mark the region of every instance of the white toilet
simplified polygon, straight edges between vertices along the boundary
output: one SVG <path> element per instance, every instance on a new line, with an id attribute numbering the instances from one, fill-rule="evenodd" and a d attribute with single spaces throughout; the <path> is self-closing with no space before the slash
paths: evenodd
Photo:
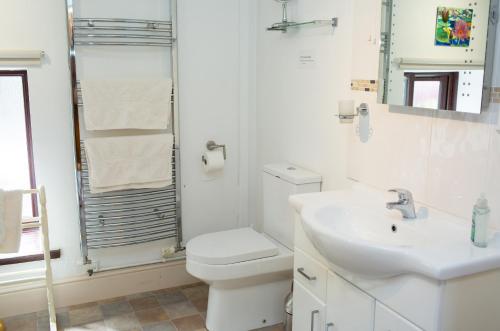
<path id="1" fill-rule="evenodd" d="M 294 231 L 292 215 L 288 202 L 289 195 L 320 191 L 321 176 L 289 164 L 274 164 L 263 167 L 263 233 L 259 233 L 251 228 L 245 228 L 201 235 L 189 241 L 186 246 L 187 262 L 187 269 L 190 274 L 209 284 L 209 297 L 206 324 L 209 331 L 245 331 L 281 323 L 284 315 L 284 299 L 291 288 L 293 261 L 293 243 Z"/>

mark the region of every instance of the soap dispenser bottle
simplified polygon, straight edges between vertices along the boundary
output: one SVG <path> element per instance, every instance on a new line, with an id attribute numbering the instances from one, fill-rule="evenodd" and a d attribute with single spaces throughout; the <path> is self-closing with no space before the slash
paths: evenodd
<path id="1" fill-rule="evenodd" d="M 485 248 L 483 247 L 487 247 L 488 235 L 488 226 L 490 214 L 490 210 L 488 206 L 488 201 L 483 193 L 474 206 L 473 210 L 472 223 L 471 236 L 471 240 L 475 246 Z"/>

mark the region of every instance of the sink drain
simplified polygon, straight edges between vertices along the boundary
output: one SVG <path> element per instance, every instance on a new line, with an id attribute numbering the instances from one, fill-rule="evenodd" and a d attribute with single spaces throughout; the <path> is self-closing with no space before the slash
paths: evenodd
<path id="1" fill-rule="evenodd" d="M 391 231 L 394 233 L 398 232 L 397 231 L 397 227 L 394 223 L 391 227 Z"/>

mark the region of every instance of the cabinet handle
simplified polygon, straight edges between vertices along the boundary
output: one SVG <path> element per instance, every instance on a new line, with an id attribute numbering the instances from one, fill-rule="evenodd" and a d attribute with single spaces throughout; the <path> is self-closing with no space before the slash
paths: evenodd
<path id="1" fill-rule="evenodd" d="M 330 330 L 330 328 L 332 328 L 336 325 L 333 323 L 328 323 L 326 326 L 326 331 Z"/>
<path id="2" fill-rule="evenodd" d="M 297 272 L 300 274 L 305 278 L 310 281 L 313 281 L 317 279 L 315 276 L 310 276 L 305 273 L 304 268 L 299 268 L 298 267 Z"/>
<path id="3" fill-rule="evenodd" d="M 319 310 L 315 310 L 311 312 L 311 331 L 314 331 L 314 324 L 315 324 L 314 322 L 315 318 L 314 320 L 315 315 L 320 313 L 320 311 Z"/>

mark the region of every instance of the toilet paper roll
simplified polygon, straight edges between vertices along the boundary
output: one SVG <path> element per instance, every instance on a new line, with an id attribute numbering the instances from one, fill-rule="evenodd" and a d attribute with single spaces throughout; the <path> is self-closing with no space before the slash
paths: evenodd
<path id="1" fill-rule="evenodd" d="M 339 114 L 340 115 L 354 115 L 355 111 L 354 102 L 353 100 L 341 100 L 338 102 Z"/>
<path id="2" fill-rule="evenodd" d="M 206 173 L 210 173 L 222 170 L 224 168 L 224 164 L 225 162 L 223 152 L 220 148 L 216 150 L 210 151 L 205 152 L 203 156 L 204 162 L 203 161 L 204 170 Z"/>
<path id="3" fill-rule="evenodd" d="M 354 100 L 340 100 L 338 103 L 338 109 L 340 118 L 341 116 L 340 122 L 343 123 L 352 123 L 353 121 L 352 117 L 350 118 L 342 118 L 342 116 L 353 116 L 355 113 L 355 107 Z"/>

